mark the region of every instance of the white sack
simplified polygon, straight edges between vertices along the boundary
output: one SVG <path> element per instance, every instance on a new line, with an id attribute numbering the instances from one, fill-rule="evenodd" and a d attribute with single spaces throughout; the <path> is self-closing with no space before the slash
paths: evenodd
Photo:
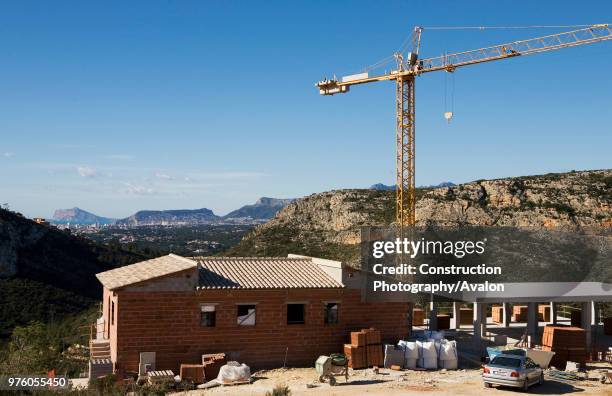
<path id="1" fill-rule="evenodd" d="M 225 383 L 229 382 L 242 381 L 246 381 L 250 380 L 251 375 L 249 366 L 245 364 L 240 364 L 236 362 L 228 362 L 227 364 L 221 367 L 217 379 L 220 381 Z"/>

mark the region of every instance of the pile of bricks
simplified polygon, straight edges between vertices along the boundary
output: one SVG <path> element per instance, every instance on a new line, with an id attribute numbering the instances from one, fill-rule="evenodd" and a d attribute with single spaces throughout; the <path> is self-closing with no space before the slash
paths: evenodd
<path id="1" fill-rule="evenodd" d="M 205 382 L 206 377 L 205 376 L 204 365 L 198 364 L 180 364 L 180 376 L 182 380 L 186 381 L 190 381 L 196 384 L 200 384 Z"/>
<path id="2" fill-rule="evenodd" d="M 473 323 L 473 309 L 471 308 L 460 308 L 460 313 L 459 324 L 462 325 L 472 325 Z"/>
<path id="3" fill-rule="evenodd" d="M 561 369 L 565 368 L 567 361 L 577 362 L 584 366 L 586 359 L 587 352 L 586 337 L 586 330 L 577 327 L 565 326 L 556 326 L 546 325 L 542 337 L 542 350 L 555 352 L 550 364 Z"/>
<path id="4" fill-rule="evenodd" d="M 425 313 L 424 315 L 424 310 L 419 308 L 414 308 L 413 311 L 412 325 L 415 326 L 423 326 L 424 324 L 424 319 Z"/>
<path id="5" fill-rule="evenodd" d="M 206 354 L 202 355 L 202 364 L 204 368 L 205 378 L 209 379 L 209 380 L 217 378 L 220 368 L 227 363 L 227 359 L 225 353 L 217 353 L 215 354 Z"/>
<path id="6" fill-rule="evenodd" d="M 551 316 L 550 305 L 546 304 L 542 304 L 538 306 L 539 318 L 540 321 L 549 322 L 551 321 Z"/>
<path id="7" fill-rule="evenodd" d="M 528 307 L 523 305 L 515 305 L 514 307 L 513 305 L 513 310 L 512 321 L 517 322 L 527 322 L 528 311 Z"/>
<path id="8" fill-rule="evenodd" d="M 492 319 L 494 323 L 502 324 L 503 322 L 503 306 L 493 306 L 492 309 Z"/>
<path id="9" fill-rule="evenodd" d="M 372 328 L 355 332 L 351 332 L 351 344 L 344 344 L 344 353 L 347 357 L 349 362 L 349 367 L 356 369 L 362 369 L 364 368 L 383 365 L 383 354 L 380 331 Z"/>

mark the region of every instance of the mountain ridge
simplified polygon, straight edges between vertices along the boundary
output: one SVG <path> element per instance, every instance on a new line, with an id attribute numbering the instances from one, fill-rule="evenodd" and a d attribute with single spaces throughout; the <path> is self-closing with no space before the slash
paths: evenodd
<path id="1" fill-rule="evenodd" d="M 556 228 L 578 230 L 601 227 L 612 227 L 612 169 L 572 172 L 475 181 L 454 186 L 437 188 L 419 188 L 416 192 L 416 213 L 417 227 L 432 224 L 443 226 L 464 226 L 475 225 Z M 294 253 L 324 257 L 354 264 L 359 260 L 360 226 L 390 226 L 395 220 L 395 191 L 367 189 L 351 189 L 346 190 L 336 190 L 310 195 L 294 202 L 282 210 L 270 221 L 257 227 L 226 253 L 235 256 L 273 256 Z"/>
<path id="2" fill-rule="evenodd" d="M 68 223 L 83 224 L 114 224 L 117 220 L 117 219 L 99 216 L 77 207 L 74 207 L 70 209 L 57 209 L 55 210 L 51 221 L 55 224 L 64 224 Z"/>
<path id="3" fill-rule="evenodd" d="M 207 208 L 193 209 L 147 210 L 138 211 L 130 216 L 120 219 L 116 219 L 99 216 L 92 213 L 76 207 L 69 209 L 56 209 L 51 222 L 55 224 L 72 224 L 91 225 L 95 224 L 127 226 L 181 225 L 200 225 L 224 223 L 261 223 L 270 219 L 280 210 L 296 199 L 291 198 L 287 199 L 265 197 L 261 197 L 253 204 L 245 205 L 223 216 L 216 215 L 213 211 Z"/>
<path id="4" fill-rule="evenodd" d="M 296 199 L 284 199 L 265 197 L 261 197 L 253 205 L 246 205 L 223 216 L 223 220 L 268 220 L 274 217 L 278 211 L 285 207 Z"/>

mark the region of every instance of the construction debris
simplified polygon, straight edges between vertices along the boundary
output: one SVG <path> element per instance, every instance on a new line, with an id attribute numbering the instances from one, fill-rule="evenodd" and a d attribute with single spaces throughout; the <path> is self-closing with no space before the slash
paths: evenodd
<path id="1" fill-rule="evenodd" d="M 160 370 L 158 371 L 149 371 L 147 374 L 148 382 L 153 385 L 156 384 L 160 384 L 168 382 L 174 382 L 174 373 L 170 370 Z"/>

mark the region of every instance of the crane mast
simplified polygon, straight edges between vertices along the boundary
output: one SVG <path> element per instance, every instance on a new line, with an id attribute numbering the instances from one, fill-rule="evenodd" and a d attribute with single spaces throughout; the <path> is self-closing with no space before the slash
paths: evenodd
<path id="1" fill-rule="evenodd" d="M 607 24 L 596 24 L 586 28 L 524 40 L 518 41 L 420 60 L 419 52 L 423 28 L 415 27 L 412 36 L 412 52 L 408 53 L 406 58 L 400 53 L 396 53 L 397 69 L 385 74 L 372 76 L 366 73 L 343 77 L 341 81 L 334 79 L 320 81 L 315 85 L 323 96 L 349 92 L 351 86 L 381 81 L 395 80 L 396 86 L 396 222 L 399 227 L 412 226 L 416 225 L 415 160 L 415 77 L 428 72 L 441 71 L 451 72 L 460 67 L 524 55 L 528 55 L 581 45 L 589 44 L 612 39 L 612 28 Z"/>

